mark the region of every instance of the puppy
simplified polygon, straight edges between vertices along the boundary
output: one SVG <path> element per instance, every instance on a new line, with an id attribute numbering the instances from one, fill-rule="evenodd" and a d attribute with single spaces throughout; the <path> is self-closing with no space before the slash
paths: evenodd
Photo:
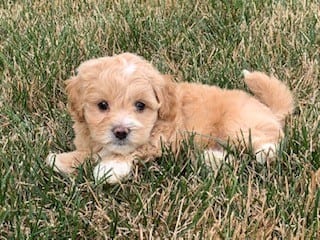
<path id="1" fill-rule="evenodd" d="M 258 162 L 262 163 L 269 158 L 273 158 L 279 141 L 283 136 L 282 129 L 286 115 L 292 113 L 294 107 L 292 94 L 282 82 L 261 72 L 251 72 L 244 70 L 244 81 L 255 96 L 239 90 L 227 90 L 212 86 L 190 83 L 174 83 L 168 75 L 163 75 L 148 62 L 139 56 L 129 53 L 124 53 L 110 57 L 104 57 L 90 60 L 81 64 L 78 69 L 78 74 L 67 81 L 66 89 L 68 96 L 70 113 L 74 121 L 75 143 L 76 150 L 71 152 L 59 154 L 50 154 L 45 161 L 56 170 L 68 173 L 72 172 L 89 157 L 95 156 L 99 162 L 94 169 L 94 176 L 97 181 L 105 177 L 109 183 L 117 183 L 129 175 L 135 159 L 149 160 L 161 156 L 161 144 L 170 145 L 175 151 L 179 151 L 179 143 L 192 134 L 197 145 L 203 150 L 205 162 L 216 169 L 226 157 L 226 153 L 221 146 L 221 142 L 231 142 L 238 146 L 252 146 Z"/>

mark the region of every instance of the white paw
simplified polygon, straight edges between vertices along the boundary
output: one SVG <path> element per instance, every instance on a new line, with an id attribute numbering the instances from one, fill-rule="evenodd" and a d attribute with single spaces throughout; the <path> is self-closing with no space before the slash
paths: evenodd
<path id="1" fill-rule="evenodd" d="M 262 145 L 256 152 L 256 159 L 258 163 L 263 164 L 267 161 L 266 160 L 274 158 L 276 154 L 276 150 L 277 148 L 275 144 L 273 143 L 269 143 Z"/>
<path id="2" fill-rule="evenodd" d="M 104 179 L 110 184 L 114 184 L 119 183 L 124 179 L 130 174 L 132 168 L 132 164 L 131 162 L 110 160 L 112 161 L 104 161 L 99 163 L 94 169 L 93 173 L 95 181 L 98 182 Z"/>
<path id="3" fill-rule="evenodd" d="M 206 165 L 210 167 L 214 170 L 218 170 L 221 166 L 223 162 L 224 162 L 226 157 L 226 153 L 224 151 L 214 150 L 205 150 L 204 153 L 204 160 Z"/>
<path id="4" fill-rule="evenodd" d="M 241 71 L 243 72 L 242 73 L 244 76 L 245 78 L 249 73 L 250 75 L 250 71 L 249 71 L 245 69 Z"/>
<path id="5" fill-rule="evenodd" d="M 53 167 L 55 166 L 56 161 L 56 157 L 57 155 L 53 153 L 49 153 L 49 154 L 46 159 L 47 160 L 45 160 L 48 166 Z"/>
<path id="6" fill-rule="evenodd" d="M 68 169 L 62 162 L 59 157 L 59 154 L 50 153 L 47 157 L 46 160 L 47 165 L 53 168 L 54 171 L 68 173 L 70 173 L 74 170 L 72 169 Z"/>
<path id="7" fill-rule="evenodd" d="M 52 167 L 54 171 L 60 172 L 68 174 L 74 172 L 75 168 L 69 161 L 66 161 L 66 155 L 69 153 L 64 153 L 60 154 L 50 153 L 45 160 L 48 166 Z"/>

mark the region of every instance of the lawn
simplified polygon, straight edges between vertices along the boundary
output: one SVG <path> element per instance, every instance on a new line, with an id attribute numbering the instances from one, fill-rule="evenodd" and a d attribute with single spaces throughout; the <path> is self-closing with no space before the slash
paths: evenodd
<path id="1" fill-rule="evenodd" d="M 316 173 L 320 166 L 320 77 L 319 72 L 320 50 L 320 3 L 315 0 L 272 1 L 208 0 L 109 1 L 97 0 L 74 1 L 70 0 L 48 1 L 40 0 L 32 1 L 23 0 L 19 1 L 0 1 L 0 239 L 235 239 L 320 239 L 320 172 Z M 176 156 L 167 150 L 161 158 L 135 168 L 134 177 L 120 185 L 95 184 L 92 174 L 93 164 L 87 162 L 77 170 L 75 175 L 67 176 L 54 172 L 43 162 L 49 152 L 69 151 L 73 149 L 73 140 L 72 122 L 66 108 L 66 97 L 64 89 L 64 80 L 73 75 L 79 63 L 91 58 L 120 53 L 126 51 L 137 53 L 150 61 L 162 72 L 174 75 L 177 80 L 217 85 L 223 88 L 235 88 L 246 89 L 241 76 L 241 69 L 265 71 L 278 77 L 292 89 L 296 102 L 296 113 L 287 119 L 285 129 L 286 134 L 275 162 L 262 165 L 257 164 L 250 153 L 238 154 L 237 161 L 225 164 L 217 174 L 202 166 L 200 154 L 198 164 L 191 164 L 186 153 L 194 149 L 191 142 L 186 142 L 180 155 Z"/>

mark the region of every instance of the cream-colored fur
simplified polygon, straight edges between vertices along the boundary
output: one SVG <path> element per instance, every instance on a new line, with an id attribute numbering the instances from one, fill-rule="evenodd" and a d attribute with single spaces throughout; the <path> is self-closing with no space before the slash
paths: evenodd
<path id="1" fill-rule="evenodd" d="M 257 155 L 258 162 L 264 162 L 269 156 L 273 157 L 277 145 L 283 134 L 282 128 L 285 116 L 293 111 L 293 99 L 291 93 L 286 86 L 274 77 L 270 77 L 260 72 L 254 72 L 244 71 L 245 81 L 254 96 L 239 90 L 227 90 L 212 86 L 190 83 L 174 83 L 169 76 L 163 75 L 148 62 L 141 57 L 128 53 L 118 55 L 94 59 L 84 62 L 79 66 L 77 75 L 68 80 L 66 88 L 69 100 L 69 109 L 74 122 L 75 138 L 74 142 L 76 150 L 72 152 L 59 154 L 50 154 L 47 159 L 47 163 L 62 172 L 70 173 L 89 156 L 96 156 L 100 161 L 93 173 L 97 181 L 107 174 L 111 175 L 106 179 L 111 183 L 118 182 L 129 174 L 134 159 L 138 158 L 146 161 L 161 156 L 161 143 L 171 145 L 175 151 L 179 151 L 179 142 L 192 133 L 199 148 L 204 150 L 205 162 L 209 162 L 213 159 L 217 160 L 214 166 L 218 166 L 225 156 L 219 142 L 231 142 L 238 146 L 245 146 L 251 144 Z"/>

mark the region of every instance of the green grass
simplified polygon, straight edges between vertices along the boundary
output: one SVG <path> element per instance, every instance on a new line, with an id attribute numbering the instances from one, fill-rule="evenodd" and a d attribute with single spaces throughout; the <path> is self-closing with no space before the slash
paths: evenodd
<path id="1" fill-rule="evenodd" d="M 256 1 L 208 1 L 107 1 L 29 1 L 18 1 L 0 1 L 0 161 L 0 239 L 232 239 L 320 239 L 320 191 L 315 172 L 320 166 L 320 79 L 319 75 L 320 37 L 320 10 L 318 1 Z M 120 185 L 112 186 L 105 184 L 95 185 L 92 174 L 92 167 L 89 162 L 80 167 L 76 175 L 69 177 L 54 172 L 44 164 L 44 160 L 49 151 L 67 151 L 73 149 L 72 122 L 66 110 L 66 98 L 64 90 L 64 80 L 71 76 L 78 65 L 86 59 L 118 53 L 126 51 L 137 53 L 149 60 L 163 72 L 172 74 L 180 80 L 213 84 L 226 88 L 245 88 L 241 78 L 241 70 L 245 68 L 265 71 L 276 75 L 294 91 L 299 113 L 290 117 L 286 125 L 286 135 L 278 158 L 275 163 L 262 166 L 255 163 L 251 154 L 244 154 L 236 162 L 225 165 L 217 175 L 200 165 L 192 165 L 187 156 L 193 144 L 186 144 L 182 153 L 178 157 L 167 151 L 160 160 L 144 164 L 135 170 L 134 178 Z"/>

